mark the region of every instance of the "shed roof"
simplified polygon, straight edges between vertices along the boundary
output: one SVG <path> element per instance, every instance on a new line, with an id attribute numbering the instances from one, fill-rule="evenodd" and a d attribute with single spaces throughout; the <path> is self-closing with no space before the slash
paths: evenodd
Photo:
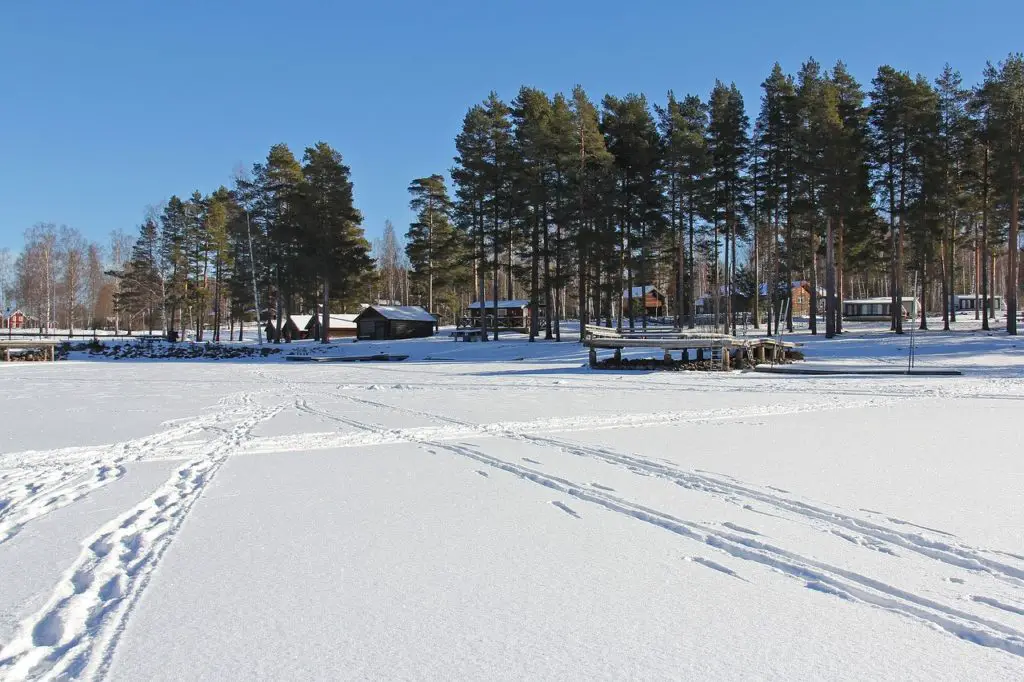
<path id="1" fill-rule="evenodd" d="M 662 296 L 661 292 L 653 285 L 646 285 L 642 286 L 635 286 L 630 289 L 628 288 L 623 290 L 622 294 L 623 298 L 629 298 L 632 291 L 632 298 L 638 298 L 642 297 L 646 294 L 653 294 L 657 296 Z"/>
<path id="2" fill-rule="evenodd" d="M 309 315 L 291 315 L 289 318 L 292 323 L 299 329 L 305 329 L 308 325 L 313 316 Z"/>
<path id="3" fill-rule="evenodd" d="M 513 299 L 509 300 L 498 300 L 497 305 L 498 309 L 523 309 L 529 307 L 531 301 L 524 299 Z M 496 306 L 494 300 L 489 300 L 485 302 L 485 307 L 488 309 L 492 309 Z M 475 301 L 468 305 L 469 309 L 480 309 L 480 301 Z"/>
<path id="4" fill-rule="evenodd" d="M 857 299 L 853 299 L 843 300 L 843 304 L 868 304 L 891 303 L 891 297 L 873 297 L 875 298 Z M 904 303 L 911 302 L 916 303 L 916 299 L 912 297 L 904 297 L 900 300 Z"/>
<path id="5" fill-rule="evenodd" d="M 386 318 L 392 320 L 435 322 L 435 318 L 428 312 L 424 309 L 418 306 L 394 306 L 370 305 L 355 318 L 357 319 L 363 316 L 367 311 L 372 310 Z"/>

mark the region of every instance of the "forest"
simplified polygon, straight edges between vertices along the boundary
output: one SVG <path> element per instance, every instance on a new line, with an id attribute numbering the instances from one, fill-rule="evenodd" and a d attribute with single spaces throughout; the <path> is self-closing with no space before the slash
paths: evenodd
<path id="1" fill-rule="evenodd" d="M 828 68 L 810 58 L 792 75 L 775 63 L 762 83 L 758 110 L 749 109 L 736 85 L 718 81 L 707 96 L 671 92 L 655 103 L 640 93 L 591 99 L 581 86 L 554 95 L 525 86 L 507 103 L 494 92 L 465 112 L 452 161 L 408 182 L 408 201 L 415 218 L 402 237 L 389 222 L 373 245 L 366 238 L 349 169 L 339 152 L 322 142 L 305 149 L 301 159 L 282 143 L 227 186 L 151 206 L 133 237 L 117 230 L 106 245 L 88 243 L 76 230 L 42 223 L 27 230 L 21 254 L 0 253 L 0 291 L 42 329 L 79 327 L 175 331 L 198 340 L 218 340 L 258 320 L 280 320 L 290 314 L 356 311 L 360 303 L 420 304 L 448 323 L 460 321 L 471 301 L 521 298 L 530 301 L 530 337 L 560 338 L 562 320 L 633 327 L 648 324 L 633 298 L 634 287 L 653 285 L 666 294 L 668 313 L 681 327 L 696 325 L 699 301 L 718 329 L 735 331 L 739 312 L 752 312 L 752 325 L 772 334 L 793 329 L 793 282 L 806 282 L 810 298 L 810 332 L 841 334 L 843 299 L 886 296 L 894 303 L 890 329 L 901 334 L 908 323 L 927 328 L 926 312 L 942 313 L 945 329 L 957 314 L 945 302 L 954 294 L 1002 295 L 1007 309 L 1007 333 L 1016 334 L 1019 281 L 1021 164 L 1024 160 L 1024 55 L 1014 54 L 985 67 L 981 82 L 968 85 L 949 64 L 933 79 L 882 65 L 868 84 L 859 84 L 841 61 Z M 921 299 L 920 319 L 904 320 L 896 303 L 908 295 Z"/>

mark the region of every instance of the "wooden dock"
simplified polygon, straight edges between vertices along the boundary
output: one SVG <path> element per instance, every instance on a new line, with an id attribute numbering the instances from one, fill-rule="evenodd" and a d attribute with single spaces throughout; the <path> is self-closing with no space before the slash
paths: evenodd
<path id="1" fill-rule="evenodd" d="M 46 339 L 31 340 L 27 339 L 0 338 L 0 354 L 5 362 L 11 362 L 11 350 L 34 350 L 43 351 L 48 361 L 55 361 L 55 349 L 58 343 L 57 341 Z"/>
<path id="2" fill-rule="evenodd" d="M 785 359 L 787 351 L 795 347 L 793 343 L 783 342 L 770 337 L 745 339 L 726 334 L 695 332 L 667 329 L 651 329 L 644 331 L 619 332 L 610 328 L 587 325 L 585 329 L 585 344 L 590 348 L 589 363 L 592 368 L 598 365 L 597 349 L 614 349 L 616 360 L 621 360 L 621 353 L 623 349 L 638 348 L 660 349 L 666 362 L 673 361 L 672 352 L 680 352 L 682 361 L 694 359 L 698 361 L 710 360 L 722 370 L 728 370 L 745 357 L 752 363 L 780 362 Z M 695 354 L 693 358 L 689 357 L 691 352 Z"/>

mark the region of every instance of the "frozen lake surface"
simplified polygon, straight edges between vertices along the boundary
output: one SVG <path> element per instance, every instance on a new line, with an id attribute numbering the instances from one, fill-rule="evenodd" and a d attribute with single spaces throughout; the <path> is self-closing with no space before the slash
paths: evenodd
<path id="1" fill-rule="evenodd" d="M 961 368 L 964 377 L 791 377 L 750 373 L 599 372 L 585 369 L 586 351 L 575 343 L 456 344 L 446 339 L 332 345 L 331 354 L 403 353 L 411 358 L 399 363 L 79 361 L 0 365 L 0 670 L 0 679 L 190 680 L 195 679 L 1024 679 L 1024 463 L 1020 425 L 1024 394 L 1024 340 L 962 332 L 918 336 L 918 367 Z M 797 337 L 813 366 L 901 367 L 910 341 L 863 328 L 834 341 Z"/>

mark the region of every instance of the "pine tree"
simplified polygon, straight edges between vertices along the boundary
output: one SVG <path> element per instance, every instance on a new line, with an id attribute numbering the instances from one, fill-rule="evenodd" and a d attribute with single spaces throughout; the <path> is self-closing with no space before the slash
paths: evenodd
<path id="1" fill-rule="evenodd" d="M 512 119 L 515 127 L 514 144 L 517 162 L 515 171 L 516 203 L 520 230 L 527 238 L 523 240 L 528 246 L 530 293 L 530 341 L 534 341 L 540 324 L 539 313 L 543 296 L 546 319 L 546 333 L 550 339 L 550 303 L 551 297 L 548 241 L 555 181 L 552 153 L 553 142 L 551 129 L 552 105 L 547 95 L 536 89 L 523 87 L 512 104 Z"/>
<path id="2" fill-rule="evenodd" d="M 968 109 L 970 93 L 962 85 L 962 76 L 947 63 L 935 83 L 938 99 L 938 160 L 941 170 L 941 195 L 943 228 L 941 264 L 944 330 L 949 330 L 951 321 L 956 322 L 956 307 L 952 305 L 952 298 L 956 293 L 956 256 L 961 230 L 960 221 L 968 205 L 965 195 L 968 172 L 968 163 L 970 124 Z"/>
<path id="3" fill-rule="evenodd" d="M 664 223 L 663 197 L 660 191 L 659 152 L 660 141 L 654 119 L 643 96 L 631 94 L 622 99 L 606 96 L 603 103 L 604 112 L 602 122 L 607 148 L 614 158 L 618 233 L 617 242 L 620 246 L 620 263 L 616 273 L 619 279 L 617 289 L 622 292 L 622 271 L 626 273 L 625 291 L 630 328 L 635 328 L 635 316 L 633 300 L 634 268 L 643 287 L 647 285 L 648 250 Z M 643 328 L 647 326 L 646 312 L 642 318 Z"/>
<path id="4" fill-rule="evenodd" d="M 457 265 L 454 259 L 457 255 L 454 242 L 455 236 L 451 221 L 452 203 L 449 197 L 443 176 L 435 174 L 428 177 L 414 179 L 408 189 L 411 196 L 410 207 L 416 214 L 416 219 L 410 226 L 406 236 L 406 254 L 413 268 L 412 277 L 414 285 L 425 288 L 427 293 L 428 310 L 434 311 L 434 287 L 439 275 L 442 283 L 448 283 L 445 274 Z"/>
<path id="5" fill-rule="evenodd" d="M 131 256 L 123 271 L 111 271 L 112 275 L 121 279 L 122 284 L 114 302 L 115 307 L 130 317 L 142 311 L 148 320 L 150 332 L 155 328 L 156 311 L 163 311 L 163 324 L 167 325 L 166 314 L 166 294 L 164 276 L 160 266 L 161 258 L 161 237 L 159 227 L 155 221 L 147 220 L 139 227 L 139 235 L 132 249 Z"/>
<path id="6" fill-rule="evenodd" d="M 889 283 L 891 299 L 891 329 L 899 334 L 903 332 L 901 311 L 904 281 L 903 266 L 904 241 L 913 172 L 911 153 L 911 142 L 913 127 L 911 100 L 913 81 L 907 73 L 897 71 L 889 66 L 882 66 L 873 80 L 873 89 L 870 94 L 871 154 L 875 188 L 880 198 L 882 211 L 887 217 L 889 225 L 890 253 Z"/>
<path id="7" fill-rule="evenodd" d="M 835 93 L 837 111 L 840 125 L 835 131 L 836 136 L 831 146 L 833 160 L 831 202 L 834 213 L 833 255 L 832 260 L 834 287 L 829 295 L 832 301 L 835 333 L 842 333 L 842 301 L 844 297 L 844 277 L 846 262 L 846 245 L 848 229 L 855 248 L 862 249 L 864 244 L 871 240 L 872 209 L 869 182 L 867 112 L 863 90 L 841 62 L 837 62 L 831 71 L 830 81 Z"/>
<path id="8" fill-rule="evenodd" d="M 487 114 L 482 106 L 474 105 L 465 115 L 462 128 L 455 141 L 457 153 L 451 174 L 456 190 L 455 215 L 457 223 L 473 241 L 474 277 L 477 288 L 477 298 L 481 307 L 481 339 L 487 341 L 487 311 L 483 309 L 486 299 L 485 290 L 487 254 L 486 248 L 488 187 L 487 176 L 487 156 L 489 145 L 489 123 Z"/>
<path id="9" fill-rule="evenodd" d="M 793 157 L 794 103 L 796 96 L 795 86 L 792 78 L 784 74 L 780 65 L 776 62 L 770 75 L 761 85 L 763 91 L 761 109 L 756 123 L 759 154 L 762 160 L 759 183 L 762 188 L 763 213 L 772 225 L 772 241 L 767 288 L 770 314 L 767 334 L 772 335 L 771 318 L 775 316 L 775 334 L 779 333 L 782 305 L 782 295 L 790 299 L 787 327 L 792 331 L 792 292 L 789 284 L 792 280 L 793 259 L 788 253 L 792 246 L 792 235 L 790 225 L 792 194 L 791 189 L 795 174 Z M 786 285 L 780 288 L 779 282 L 783 263 L 786 264 Z M 786 239 L 783 240 L 782 219 L 786 222 Z"/>
<path id="10" fill-rule="evenodd" d="M 674 272 L 677 323 L 681 326 L 687 317 L 692 327 L 692 291 L 695 225 L 703 211 L 703 207 L 707 166 L 706 146 L 707 112 L 699 97 L 690 95 L 680 102 L 670 90 L 666 107 L 656 107 L 661 143 L 662 170 L 665 186 L 669 228 L 673 238 Z"/>
<path id="11" fill-rule="evenodd" d="M 290 307 L 290 294 L 295 287 L 295 280 L 304 270 L 300 255 L 299 231 L 296 214 L 293 209 L 299 184 L 303 181 L 303 169 L 285 143 L 272 146 L 264 163 L 254 165 L 251 180 L 243 185 L 252 198 L 251 220 L 258 226 L 253 235 L 262 248 L 264 269 L 258 277 L 264 291 L 263 304 L 268 307 L 274 301 L 276 324 L 275 342 L 281 342 L 282 319 L 286 307 Z"/>
<path id="12" fill-rule="evenodd" d="M 298 220 L 297 238 L 304 246 L 303 261 L 313 264 L 322 294 L 321 342 L 329 343 L 331 298 L 343 301 L 353 296 L 372 269 L 373 262 L 369 255 L 369 247 L 361 226 L 362 216 L 355 207 L 349 166 L 344 165 L 341 154 L 323 142 L 306 149 L 303 159 L 302 180 L 296 190 L 293 209 Z"/>
<path id="13" fill-rule="evenodd" d="M 578 302 L 581 342 L 585 336 L 585 326 L 590 320 L 590 295 L 599 298 L 600 286 L 600 271 L 596 257 L 599 227 L 602 223 L 604 203 L 602 193 L 613 159 L 606 147 L 597 110 L 580 85 L 573 89 L 571 107 L 574 163 L 570 172 L 570 185 L 575 196 L 575 207 L 573 236 L 576 242 L 578 285 Z M 601 313 L 599 303 L 595 302 L 592 309 L 599 323 Z"/>
<path id="14" fill-rule="evenodd" d="M 496 342 L 499 337 L 499 282 L 501 278 L 501 256 L 503 249 L 511 255 L 511 248 L 506 246 L 512 241 L 512 210 L 511 185 L 513 178 L 511 167 L 513 153 L 511 109 L 492 91 L 482 106 L 487 126 L 487 141 L 484 158 L 484 176 L 486 191 L 486 204 L 493 258 L 492 285 L 494 326 L 493 338 Z M 550 325 L 547 332 L 550 337 Z"/>
<path id="15" fill-rule="evenodd" d="M 709 99 L 709 122 L 707 134 L 707 144 L 710 160 L 709 179 L 711 187 L 711 200 L 709 208 L 714 226 L 713 246 L 715 251 L 713 266 L 713 295 L 716 302 L 721 299 L 718 271 L 719 224 L 722 228 L 721 235 L 724 239 L 724 266 L 722 271 L 725 277 L 725 330 L 735 333 L 736 322 L 732 307 L 736 292 L 733 287 L 736 262 L 737 240 L 742 234 L 741 218 L 745 193 L 745 171 L 749 151 L 748 120 L 741 95 L 735 84 L 728 86 L 718 80 Z M 720 311 L 716 311 L 716 327 Z"/>
<path id="16" fill-rule="evenodd" d="M 992 141 L 994 176 L 999 194 L 1007 210 L 1007 280 L 1005 285 L 1007 318 L 1007 334 L 1017 335 L 1017 309 L 1019 285 L 1018 268 L 1019 253 L 1020 199 L 1022 188 L 1022 166 L 1024 162 L 1024 54 L 1014 53 L 997 65 L 988 63 L 979 95 L 986 101 L 988 116 L 988 139 Z"/>

